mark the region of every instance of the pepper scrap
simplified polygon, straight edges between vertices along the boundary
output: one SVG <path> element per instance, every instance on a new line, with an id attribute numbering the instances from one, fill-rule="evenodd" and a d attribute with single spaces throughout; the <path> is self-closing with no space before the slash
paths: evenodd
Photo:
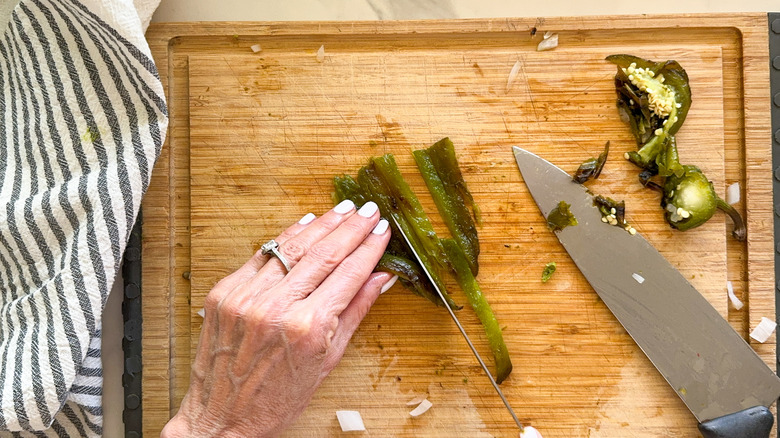
<path id="1" fill-rule="evenodd" d="M 556 270 L 556 262 L 548 262 L 543 270 L 541 279 L 543 283 L 545 283 L 550 280 L 550 279 L 555 272 Z"/>
<path id="2" fill-rule="evenodd" d="M 591 179 L 597 179 L 599 176 L 607 160 L 610 143 L 608 140 L 605 145 L 604 150 L 597 159 L 592 157 L 584 161 L 577 170 L 573 178 L 575 182 L 582 184 Z"/>
<path id="3" fill-rule="evenodd" d="M 628 223 L 625 218 L 625 201 L 618 202 L 608 197 L 598 195 L 593 198 L 594 205 L 597 206 L 602 214 L 602 221 L 611 225 L 623 228 L 632 235 L 636 234 L 636 229 L 629 224 Z"/>
<path id="4" fill-rule="evenodd" d="M 552 231 L 560 231 L 569 226 L 575 226 L 579 224 L 576 218 L 570 210 L 570 205 L 564 201 L 560 201 L 557 207 L 550 211 L 547 217 L 548 228 Z"/>
<path id="5" fill-rule="evenodd" d="M 606 60 L 618 66 L 615 78 L 615 85 L 618 95 L 617 106 L 622 119 L 629 124 L 639 147 L 638 151 L 628 153 L 628 159 L 639 167 L 644 169 L 653 165 L 655 158 L 664 147 L 666 140 L 677 133 L 685 120 L 691 104 L 691 95 L 687 74 L 677 61 L 655 62 L 630 55 L 621 54 L 608 56 Z"/>

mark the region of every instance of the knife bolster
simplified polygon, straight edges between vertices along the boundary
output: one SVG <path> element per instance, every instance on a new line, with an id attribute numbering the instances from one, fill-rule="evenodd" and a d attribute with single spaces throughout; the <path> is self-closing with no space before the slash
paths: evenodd
<path id="1" fill-rule="evenodd" d="M 698 427 L 704 438 L 768 438 L 774 422 L 774 419 L 769 409 L 763 406 L 758 406 L 700 423 Z"/>

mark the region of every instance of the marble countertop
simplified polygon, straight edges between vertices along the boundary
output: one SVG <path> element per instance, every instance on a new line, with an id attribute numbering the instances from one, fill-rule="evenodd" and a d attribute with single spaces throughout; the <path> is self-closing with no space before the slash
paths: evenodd
<path id="1" fill-rule="evenodd" d="M 634 14 L 652 13 L 657 14 L 709 12 L 763 12 L 780 10 L 780 4 L 775 0 L 745 0 L 738 3 L 730 0 L 656 0 L 652 2 L 642 2 L 623 0 L 553 0 L 549 1 L 485 0 L 290 0 L 283 2 L 272 0 L 233 0 L 228 2 L 211 0 L 163 0 L 153 17 L 152 22 L 195 21 L 217 21 L 334 20 L 386 20 L 509 17 L 563 16 Z"/>

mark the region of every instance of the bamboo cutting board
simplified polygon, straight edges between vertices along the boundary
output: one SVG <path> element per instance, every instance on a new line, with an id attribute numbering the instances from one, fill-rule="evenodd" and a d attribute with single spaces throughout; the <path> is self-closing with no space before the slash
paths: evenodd
<path id="1" fill-rule="evenodd" d="M 331 207 L 332 176 L 356 173 L 370 156 L 391 152 L 442 235 L 445 230 L 409 153 L 447 136 L 453 140 L 465 176 L 483 213 L 479 280 L 502 326 L 515 369 L 502 388 L 523 422 L 538 427 L 546 437 L 698 436 L 695 419 L 594 293 L 550 232 L 523 184 L 511 153 L 512 144 L 526 148 L 571 171 L 611 140 L 613 149 L 601 178 L 589 185 L 592 191 L 627 201 L 628 220 L 674 264 L 744 337 L 762 316 L 774 316 L 766 16 L 627 17 L 350 23 L 214 23 L 155 25 L 147 35 L 169 95 L 171 129 L 144 206 L 144 430 L 154 435 L 175 410 L 185 391 L 202 320 L 196 314 L 213 284 L 243 263 L 258 246 L 310 211 L 320 214 Z M 378 300 L 352 341 L 345 357 L 286 436 L 339 436 L 335 410 L 360 410 L 370 436 L 518 436 L 514 424 L 446 313 L 397 285 Z M 612 53 L 630 53 L 656 60 L 677 59 L 691 78 L 693 106 L 678 139 L 682 161 L 701 166 L 722 196 L 728 183 L 740 182 L 747 195 L 737 206 L 747 218 L 750 239 L 743 245 L 727 236 L 731 226 L 721 214 L 702 227 L 682 234 L 664 224 L 657 195 L 640 187 L 635 169 L 621 158 L 635 144 L 616 112 L 612 78 L 616 68 L 602 59 Z M 480 325 L 466 307 L 459 316 L 484 356 L 490 357 Z M 405 402 L 424 394 L 435 406 L 421 418 L 411 419 Z M 534 50 L 546 30 L 559 33 L 560 47 L 544 53 Z M 729 308 L 725 291 L 729 279 L 747 304 L 740 312 Z M 774 359 L 774 340 L 753 346 L 770 365 Z M 558 262 L 558 271 L 549 283 L 541 284 L 541 270 L 548 261 Z M 509 71 L 520 61 L 518 78 L 508 85 Z M 324 45 L 324 60 L 315 54 Z"/>

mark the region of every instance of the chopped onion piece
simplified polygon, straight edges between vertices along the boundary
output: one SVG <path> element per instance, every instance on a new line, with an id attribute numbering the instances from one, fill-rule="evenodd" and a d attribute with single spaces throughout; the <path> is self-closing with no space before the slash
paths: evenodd
<path id="1" fill-rule="evenodd" d="M 203 318 L 205 318 L 205 308 L 202 308 L 196 313 Z"/>
<path id="2" fill-rule="evenodd" d="M 639 284 L 642 284 L 645 280 L 645 278 L 640 275 L 636 273 L 633 273 L 632 276 Z"/>
<path id="3" fill-rule="evenodd" d="M 506 87 L 506 93 L 510 90 L 518 75 L 521 67 L 521 65 L 520 60 L 516 61 L 509 74 Z"/>
<path id="4" fill-rule="evenodd" d="M 409 415 L 413 417 L 417 417 L 428 411 L 432 405 L 433 404 L 429 401 L 430 400 L 424 399 L 416 408 L 409 413 Z"/>
<path id="5" fill-rule="evenodd" d="M 323 62 L 325 57 L 325 52 L 324 45 L 321 45 L 321 46 L 317 52 L 316 58 L 318 62 Z"/>
<path id="6" fill-rule="evenodd" d="M 761 321 L 755 329 L 750 333 L 750 337 L 761 343 L 764 343 L 771 336 L 775 329 L 777 325 L 777 323 L 765 317 L 761 317 Z"/>
<path id="7" fill-rule="evenodd" d="M 558 46 L 558 34 L 554 34 L 551 36 L 543 40 L 539 43 L 537 47 L 537 51 L 544 51 L 553 49 Z"/>
<path id="8" fill-rule="evenodd" d="M 417 397 L 416 397 L 406 403 L 407 406 L 416 406 L 423 402 L 426 398 L 425 396 L 419 396 Z"/>
<path id="9" fill-rule="evenodd" d="M 543 37 L 544 40 L 546 40 L 553 36 L 555 34 L 551 31 L 546 31 Z"/>
<path id="10" fill-rule="evenodd" d="M 543 438 L 541 434 L 540 434 L 538 430 L 531 426 L 525 426 L 521 432 L 520 434 L 520 438 Z"/>
<path id="11" fill-rule="evenodd" d="M 733 289 L 733 285 L 731 281 L 727 281 L 727 288 L 728 296 L 732 304 L 736 310 L 740 310 L 743 306 L 743 302 L 736 296 Z"/>
<path id="12" fill-rule="evenodd" d="M 740 200 L 740 185 L 738 181 L 736 183 L 729 185 L 727 189 L 726 196 L 726 202 L 731 205 L 738 203 Z"/>
<path id="13" fill-rule="evenodd" d="M 348 411 L 335 411 L 340 425 L 343 432 L 356 431 L 366 431 L 361 415 L 358 411 Z"/>
<path id="14" fill-rule="evenodd" d="M 260 52 L 262 49 L 260 44 L 255 44 L 250 47 L 254 53 Z"/>

